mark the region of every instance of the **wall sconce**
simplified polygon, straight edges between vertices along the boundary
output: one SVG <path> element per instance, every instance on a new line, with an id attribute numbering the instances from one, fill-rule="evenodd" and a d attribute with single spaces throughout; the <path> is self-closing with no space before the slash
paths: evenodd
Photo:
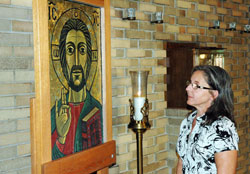
<path id="1" fill-rule="evenodd" d="M 135 14 L 135 9 L 133 8 L 126 8 L 128 9 L 124 9 L 123 12 L 123 18 L 121 19 L 126 20 L 135 20 L 136 19 Z"/>
<path id="2" fill-rule="evenodd" d="M 231 31 L 236 31 L 236 22 L 232 22 L 228 24 L 230 25 L 229 26 L 226 30 L 226 31 L 230 30 Z"/>
<path id="3" fill-rule="evenodd" d="M 151 127 L 149 123 L 148 117 L 149 113 L 149 106 L 147 96 L 147 82 L 149 71 L 130 71 L 132 86 L 132 99 L 133 100 L 129 99 L 130 107 L 130 122 L 128 126 L 128 128 L 132 129 L 135 134 L 136 132 L 137 148 L 137 174 L 143 174 L 143 148 L 142 144 L 143 134 L 148 129 Z"/>
<path id="4" fill-rule="evenodd" d="M 151 23 L 159 23 L 157 24 L 163 23 L 163 13 L 161 12 L 158 12 L 151 14 Z"/>
<path id="5" fill-rule="evenodd" d="M 215 20 L 214 22 L 213 20 L 213 26 L 211 27 L 208 28 L 210 29 L 219 29 L 220 27 L 220 21 L 219 20 Z"/>
<path id="6" fill-rule="evenodd" d="M 242 29 L 240 32 L 241 34 L 246 33 L 250 33 L 250 25 L 244 25 L 243 31 Z"/>
<path id="7" fill-rule="evenodd" d="M 250 25 L 245 25 L 244 28 L 244 32 L 249 33 L 250 33 Z"/>

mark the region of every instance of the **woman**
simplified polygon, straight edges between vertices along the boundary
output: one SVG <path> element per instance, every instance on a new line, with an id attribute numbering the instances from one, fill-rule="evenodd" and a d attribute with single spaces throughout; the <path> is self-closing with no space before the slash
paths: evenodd
<path id="1" fill-rule="evenodd" d="M 191 81 L 187 83 L 186 92 L 187 90 L 187 104 L 194 108 L 193 112 L 186 118 L 182 122 L 180 128 L 180 134 L 176 146 L 179 157 L 177 167 L 177 174 L 236 174 L 238 144 L 239 138 L 235 127 L 235 123 L 233 113 L 233 93 L 231 87 L 231 78 L 225 70 L 217 66 L 203 65 L 203 66 L 195 66 L 192 72 Z"/>

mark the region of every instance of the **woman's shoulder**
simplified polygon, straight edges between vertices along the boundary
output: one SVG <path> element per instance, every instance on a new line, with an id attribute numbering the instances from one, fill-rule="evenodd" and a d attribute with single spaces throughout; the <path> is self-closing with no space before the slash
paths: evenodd
<path id="1" fill-rule="evenodd" d="M 234 122 L 227 117 L 225 116 L 219 116 L 217 120 L 215 120 L 212 124 L 212 126 L 216 126 L 231 127 L 235 127 L 235 126 Z"/>
<path id="2" fill-rule="evenodd" d="M 224 116 L 220 116 L 218 119 L 211 124 L 211 129 L 209 129 L 210 134 L 209 138 L 211 139 L 209 141 L 213 142 L 215 150 L 215 152 L 220 152 L 228 150 L 238 150 L 238 146 L 239 138 L 234 122 L 232 121 L 228 118 Z"/>
<path id="3" fill-rule="evenodd" d="M 220 134 L 219 135 L 223 134 L 224 136 L 226 135 L 230 135 L 238 137 L 237 130 L 234 122 L 229 119 L 230 118 L 223 116 L 221 116 L 211 124 L 211 128 L 210 131 L 212 131 L 216 134 Z"/>

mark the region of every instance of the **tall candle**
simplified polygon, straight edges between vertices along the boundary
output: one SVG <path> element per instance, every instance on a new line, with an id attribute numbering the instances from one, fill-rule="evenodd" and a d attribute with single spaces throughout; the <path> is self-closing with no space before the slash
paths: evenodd
<path id="1" fill-rule="evenodd" d="M 133 118 L 135 121 L 139 121 L 143 120 L 144 115 L 143 114 L 141 111 L 145 103 L 147 96 L 147 79 L 149 71 L 130 71 L 132 86 L 133 103 L 134 111 Z"/>
<path id="2" fill-rule="evenodd" d="M 141 113 L 141 109 L 144 105 L 145 101 L 145 97 L 134 97 L 134 120 L 139 121 L 143 119 L 143 114 Z"/>

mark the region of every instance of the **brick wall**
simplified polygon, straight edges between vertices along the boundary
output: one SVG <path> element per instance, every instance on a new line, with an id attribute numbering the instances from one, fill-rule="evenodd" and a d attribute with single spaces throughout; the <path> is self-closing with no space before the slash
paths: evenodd
<path id="1" fill-rule="evenodd" d="M 249 23 L 248 15 L 250 0 L 228 0 L 223 5 L 221 0 L 190 0 L 186 1 L 170 0 L 111 0 L 111 45 L 112 63 L 113 137 L 117 144 L 117 164 L 112 168 L 111 173 L 131 174 L 136 172 L 136 143 L 135 134 L 127 128 L 129 121 L 129 104 L 128 100 L 131 96 L 131 85 L 129 71 L 141 68 L 150 70 L 148 86 L 148 96 L 150 104 L 150 122 L 152 126 L 143 136 L 144 173 L 171 174 L 175 172 L 176 161 L 175 146 L 181 120 L 185 117 L 187 110 L 166 109 L 166 101 L 164 101 L 164 93 L 167 89 L 163 78 L 166 73 L 166 52 L 163 48 L 164 40 L 179 42 L 196 42 L 203 46 L 213 46 L 226 48 L 226 54 L 225 67 L 233 78 L 233 86 L 235 97 L 235 112 L 240 140 L 240 145 L 238 168 L 238 174 L 248 174 L 250 170 L 250 164 L 249 160 L 250 154 L 249 103 L 249 43 L 249 34 L 241 34 L 236 31 L 225 31 L 227 23 L 233 21 L 237 22 L 237 29 L 240 30 L 242 25 Z M 34 83 L 32 29 L 32 0 L 0 0 L 0 7 L 0 136 L 0 173 L 5 174 L 30 174 L 29 105 L 29 98 L 34 96 Z M 133 21 L 122 20 L 122 10 L 129 7 L 135 7 L 137 20 Z M 150 14 L 161 10 L 164 14 L 164 24 L 150 24 Z M 220 20 L 222 29 L 216 30 L 207 29 L 213 20 Z"/>
<path id="2" fill-rule="evenodd" d="M 164 93 L 167 89 L 164 83 L 164 75 L 167 74 L 166 69 L 166 52 L 163 47 L 163 41 L 199 43 L 203 47 L 219 47 L 226 48 L 225 59 L 225 69 L 229 72 L 233 79 L 233 88 L 235 96 L 235 114 L 237 122 L 238 130 L 240 136 L 238 170 L 239 174 L 246 174 L 250 172 L 250 163 L 248 158 L 250 154 L 249 133 L 249 57 L 249 34 L 242 34 L 238 31 L 226 31 L 227 24 L 230 22 L 237 22 L 237 30 L 241 30 L 243 25 L 249 24 L 249 10 L 250 2 L 241 0 L 229 0 L 225 2 L 218 0 L 190 0 L 186 1 L 176 0 L 145 0 L 141 1 L 123 0 L 111 0 L 111 6 L 112 70 L 113 118 L 113 136 L 117 143 L 117 162 L 119 166 L 120 173 L 127 174 L 136 173 L 136 141 L 134 133 L 126 127 L 129 121 L 129 114 L 128 99 L 131 98 L 131 89 L 129 71 L 140 68 L 150 70 L 148 86 L 148 96 L 150 104 L 150 111 L 149 116 L 152 128 L 145 133 L 143 141 L 144 151 L 144 172 L 149 173 L 165 174 L 167 173 L 171 174 L 175 172 L 176 160 L 175 147 L 179 130 L 180 123 L 187 113 L 187 110 L 168 109 L 164 98 Z M 136 8 L 136 21 L 122 20 L 122 9 L 130 7 Z M 157 11 L 162 11 L 164 14 L 164 24 L 150 24 L 150 15 Z M 209 29 L 214 20 L 221 20 L 221 25 L 219 30 Z"/>
<path id="3" fill-rule="evenodd" d="M 29 114 L 29 98 L 34 96 L 34 80 L 33 57 L 33 48 L 32 17 L 31 0 L 1 0 L 0 3 L 0 173 L 7 174 L 21 174 L 30 173 L 30 147 Z"/>

